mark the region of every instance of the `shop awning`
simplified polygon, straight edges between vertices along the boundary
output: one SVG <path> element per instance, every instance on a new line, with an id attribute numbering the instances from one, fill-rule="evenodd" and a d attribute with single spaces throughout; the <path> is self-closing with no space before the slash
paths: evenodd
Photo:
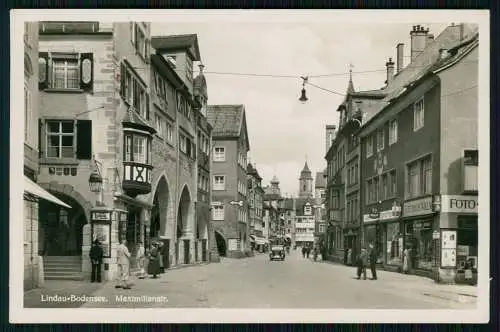
<path id="1" fill-rule="evenodd" d="M 27 177 L 25 175 L 24 177 L 24 191 L 28 193 L 38 197 L 59 205 L 67 208 L 71 208 L 71 206 L 70 206 L 54 196 Z"/>

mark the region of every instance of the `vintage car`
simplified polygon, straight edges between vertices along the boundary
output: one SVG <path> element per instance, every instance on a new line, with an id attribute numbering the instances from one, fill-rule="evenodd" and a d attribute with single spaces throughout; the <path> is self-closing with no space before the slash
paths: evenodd
<path id="1" fill-rule="evenodd" d="M 285 249 L 283 245 L 272 245 L 271 248 L 269 256 L 271 261 L 275 259 L 278 259 L 283 261 L 285 258 Z"/>

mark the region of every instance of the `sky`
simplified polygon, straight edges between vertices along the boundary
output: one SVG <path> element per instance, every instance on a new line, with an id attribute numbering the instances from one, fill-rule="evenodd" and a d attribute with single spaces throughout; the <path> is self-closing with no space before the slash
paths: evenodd
<path id="1" fill-rule="evenodd" d="M 306 160 L 313 174 L 326 168 L 325 156 L 326 152 L 325 125 L 338 123 L 337 108 L 346 90 L 351 67 L 355 90 L 379 89 L 383 87 L 386 76 L 385 64 L 391 56 L 396 63 L 396 45 L 401 42 L 405 44 L 405 65 L 409 63 L 410 47 L 410 31 L 413 25 L 422 24 L 436 36 L 450 23 L 431 23 L 419 22 L 397 23 L 361 23 L 315 21 L 312 14 L 310 20 L 279 22 L 253 22 L 199 21 L 164 23 L 152 22 L 152 35 L 197 34 L 199 46 L 208 88 L 208 104 L 241 104 L 245 105 L 250 146 L 249 161 L 256 166 L 263 179 L 263 185 L 267 185 L 275 174 L 279 178 L 282 195 L 297 196 L 299 185 L 298 178 Z M 306 85 L 308 102 L 304 104 L 298 100 L 302 86 L 301 76 L 309 76 L 309 82 L 338 93 L 331 93 Z M 253 74 L 257 74 L 292 77 L 257 77 Z M 322 77 L 312 76 L 329 74 L 333 75 Z"/>

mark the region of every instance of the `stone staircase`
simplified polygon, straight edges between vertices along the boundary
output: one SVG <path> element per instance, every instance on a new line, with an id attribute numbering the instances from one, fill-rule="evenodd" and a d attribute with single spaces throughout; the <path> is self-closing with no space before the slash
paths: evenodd
<path id="1" fill-rule="evenodd" d="M 82 260 L 81 256 L 43 256 L 44 265 L 43 263 L 45 280 L 85 280 L 82 272 Z"/>

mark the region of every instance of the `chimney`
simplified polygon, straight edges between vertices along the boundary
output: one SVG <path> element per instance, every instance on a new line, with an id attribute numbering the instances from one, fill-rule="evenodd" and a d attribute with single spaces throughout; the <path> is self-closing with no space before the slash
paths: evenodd
<path id="1" fill-rule="evenodd" d="M 423 52 L 426 46 L 427 42 L 427 38 L 429 30 L 420 25 L 415 25 L 417 26 L 413 26 L 413 28 L 411 32 L 410 31 L 411 41 L 411 61 L 413 62 L 416 57 Z"/>
<path id="2" fill-rule="evenodd" d="M 428 34 L 427 37 L 426 42 L 426 46 L 427 46 L 433 42 L 434 40 L 434 35 L 432 34 Z"/>
<path id="3" fill-rule="evenodd" d="M 403 43 L 399 43 L 396 47 L 397 52 L 396 65 L 396 73 L 398 73 L 403 69 L 404 65 L 404 45 Z"/>
<path id="4" fill-rule="evenodd" d="M 387 74 L 387 78 L 386 83 L 388 87 L 392 81 L 392 80 L 394 76 L 394 63 L 391 58 L 390 57 L 388 62 L 386 62 Z"/>
<path id="5" fill-rule="evenodd" d="M 326 125 L 326 153 L 329 150 L 335 137 L 335 133 L 336 127 L 335 125 Z"/>

